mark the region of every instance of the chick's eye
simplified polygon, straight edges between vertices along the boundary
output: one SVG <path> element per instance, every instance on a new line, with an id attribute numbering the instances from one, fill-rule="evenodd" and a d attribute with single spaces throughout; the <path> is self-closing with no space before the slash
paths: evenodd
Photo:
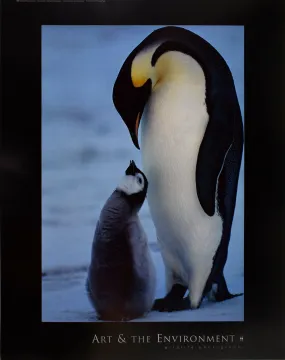
<path id="1" fill-rule="evenodd" d="M 141 175 L 137 175 L 137 180 L 139 184 L 142 184 L 143 183 L 143 179 L 142 179 Z"/>

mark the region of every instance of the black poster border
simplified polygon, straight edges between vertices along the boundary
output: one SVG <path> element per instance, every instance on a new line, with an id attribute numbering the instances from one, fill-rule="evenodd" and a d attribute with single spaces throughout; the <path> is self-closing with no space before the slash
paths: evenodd
<path id="1" fill-rule="evenodd" d="M 277 4 L 254 1 L 226 2 L 194 1 L 188 4 L 180 1 L 173 3 L 163 2 L 149 3 L 141 1 L 119 1 L 72 3 L 25 2 L 9 0 L 2 3 L 1 53 L 2 57 L 2 123 L 1 180 L 0 185 L 2 212 L 1 274 L 2 278 L 2 358 L 28 358 L 33 355 L 37 358 L 112 358 L 116 356 L 156 357 L 161 355 L 165 357 L 246 358 L 281 358 L 285 355 L 284 346 L 284 316 L 281 311 L 284 300 L 284 267 L 282 263 L 281 220 L 282 210 L 281 181 L 281 143 L 282 95 L 281 91 L 282 51 L 281 10 Z M 41 323 L 41 25 L 66 25 L 147 25 L 245 25 L 245 237 L 245 322 L 205 323 Z M 195 349 L 191 351 L 186 348 L 167 350 L 154 341 L 149 344 L 120 344 L 115 341 L 111 344 L 91 344 L 95 334 L 117 337 L 121 333 L 128 335 L 143 335 L 155 338 L 158 333 L 177 334 L 236 334 L 242 341 L 237 348 Z"/>

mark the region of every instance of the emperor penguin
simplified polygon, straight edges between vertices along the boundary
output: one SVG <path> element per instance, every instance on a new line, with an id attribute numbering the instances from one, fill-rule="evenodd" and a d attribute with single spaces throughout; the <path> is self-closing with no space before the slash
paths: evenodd
<path id="1" fill-rule="evenodd" d="M 96 226 L 91 255 L 91 261 L 88 271 L 86 286 L 88 297 L 96 311 L 98 319 L 113 321 L 126 321 L 146 315 L 150 311 L 153 304 L 155 291 L 155 270 L 149 249 L 146 235 L 139 219 L 138 213 L 146 197 L 148 182 L 146 177 L 136 166 L 132 160 L 121 182 L 108 199 L 103 208 Z"/>
<path id="2" fill-rule="evenodd" d="M 231 294 L 228 289 L 224 275 L 224 268 L 226 263 L 237 194 L 238 181 L 243 149 L 243 123 L 232 74 L 226 62 L 214 47 L 198 35 L 181 27 L 167 26 L 154 31 L 141 42 L 127 57 L 120 70 L 113 87 L 113 100 L 115 107 L 128 128 L 134 145 L 141 150 L 143 169 L 149 183 L 147 200 L 156 231 L 157 237 L 165 267 L 166 283 L 166 294 L 164 298 L 155 300 L 153 310 L 172 311 L 199 307 L 206 294 L 216 301 L 223 301 L 242 294 Z M 141 124 L 141 137 L 139 145 L 138 132 Z M 187 289 L 190 295 L 185 296 Z"/>

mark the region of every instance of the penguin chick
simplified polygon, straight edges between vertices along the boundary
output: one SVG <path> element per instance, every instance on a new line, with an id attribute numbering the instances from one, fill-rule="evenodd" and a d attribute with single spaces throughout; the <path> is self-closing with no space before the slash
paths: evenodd
<path id="1" fill-rule="evenodd" d="M 118 321 L 129 320 L 143 316 L 150 311 L 154 300 L 155 290 L 155 270 L 150 253 L 146 235 L 139 220 L 138 213 L 146 197 L 148 182 L 146 176 L 136 167 L 135 162 L 131 161 L 122 180 L 105 204 L 101 212 L 96 228 L 92 246 L 91 261 L 88 271 L 86 285 L 88 297 L 96 311 L 98 319 L 103 320 Z"/>

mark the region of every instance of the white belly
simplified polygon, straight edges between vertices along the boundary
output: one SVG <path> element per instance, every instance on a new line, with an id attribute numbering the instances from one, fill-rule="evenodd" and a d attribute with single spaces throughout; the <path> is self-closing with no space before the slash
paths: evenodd
<path id="1" fill-rule="evenodd" d="M 210 217 L 203 211 L 196 193 L 196 166 L 199 149 L 208 121 L 208 116 L 203 98 L 199 103 L 196 98 L 189 96 L 189 91 L 197 90 L 198 97 L 200 88 L 192 89 L 187 88 L 181 89 L 182 83 L 178 88 L 164 86 L 154 91 L 144 113 L 141 126 L 141 142 L 143 169 L 148 179 L 149 183 L 147 198 L 150 210 L 157 234 L 166 267 L 180 277 L 192 293 L 200 293 L 203 289 L 212 267 L 212 261 L 221 239 L 222 231 L 222 221 L 217 211 L 214 216 Z"/>

